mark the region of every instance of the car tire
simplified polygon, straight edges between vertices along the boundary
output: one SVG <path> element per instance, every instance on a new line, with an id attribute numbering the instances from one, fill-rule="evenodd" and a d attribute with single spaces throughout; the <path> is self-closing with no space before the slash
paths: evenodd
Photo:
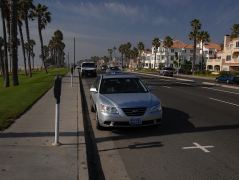
<path id="1" fill-rule="evenodd" d="M 96 114 L 95 112 L 96 116 L 96 119 L 95 117 L 96 121 L 96 128 L 99 130 L 104 130 L 104 129 L 100 124 L 98 117 L 98 114 L 96 110 Z"/>
<path id="2" fill-rule="evenodd" d="M 231 82 L 228 80 L 225 82 L 228 84 Z"/>

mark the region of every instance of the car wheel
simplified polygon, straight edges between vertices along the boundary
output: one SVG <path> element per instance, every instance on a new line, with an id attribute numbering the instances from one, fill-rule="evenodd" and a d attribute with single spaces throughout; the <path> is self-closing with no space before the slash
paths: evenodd
<path id="1" fill-rule="evenodd" d="M 96 114 L 96 128 L 99 130 L 103 130 L 104 129 L 100 124 L 98 117 L 98 115 L 97 110 L 95 114 Z"/>
<path id="2" fill-rule="evenodd" d="M 228 80 L 225 82 L 228 84 L 231 82 Z"/>

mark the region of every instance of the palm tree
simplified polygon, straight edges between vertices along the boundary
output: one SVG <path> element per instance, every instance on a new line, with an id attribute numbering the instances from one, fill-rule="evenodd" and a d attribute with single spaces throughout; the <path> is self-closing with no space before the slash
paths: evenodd
<path id="1" fill-rule="evenodd" d="M 17 1 L 13 0 L 10 0 L 10 17 L 11 41 L 10 46 L 11 50 L 12 68 L 12 77 L 14 87 L 19 85 L 18 76 L 18 53 L 17 49 L 18 47 L 17 30 Z"/>
<path id="2" fill-rule="evenodd" d="M 231 38 L 237 38 L 239 35 L 239 24 L 234 24 L 231 29 L 232 33 L 231 31 Z"/>
<path id="3" fill-rule="evenodd" d="M 126 59 L 127 62 L 126 63 L 127 68 L 129 66 L 129 62 L 131 51 L 131 46 L 132 46 L 130 42 L 128 42 L 125 44 L 124 51 L 126 52 L 124 52 Z"/>
<path id="4" fill-rule="evenodd" d="M 50 23 L 51 19 L 51 14 L 48 10 L 48 7 L 44 5 L 38 4 L 38 5 L 33 7 L 33 10 L 31 10 L 30 17 L 34 20 L 36 18 L 37 18 L 38 24 L 38 29 L 39 35 L 41 46 L 41 52 L 42 56 L 41 56 L 44 68 L 46 72 L 47 73 L 48 73 L 47 70 L 44 57 L 43 42 L 42 34 L 42 30 L 45 29 L 47 24 Z"/>
<path id="5" fill-rule="evenodd" d="M 112 61 L 112 56 L 113 50 L 112 49 L 108 49 L 109 57 L 110 61 Z"/>
<path id="6" fill-rule="evenodd" d="M 135 62 L 135 59 L 138 57 L 139 53 L 137 48 L 136 47 L 132 47 L 134 48 L 131 50 L 131 58 L 133 58 L 133 62 Z"/>
<path id="7" fill-rule="evenodd" d="M 34 69 L 34 55 L 35 57 L 34 51 L 34 47 L 36 44 L 35 40 L 31 39 L 30 39 L 29 43 L 30 47 L 30 54 L 32 58 L 32 69 Z"/>
<path id="8" fill-rule="evenodd" d="M 4 45 L 4 69 L 3 73 L 4 77 L 4 87 L 9 87 L 10 83 L 9 78 L 8 59 L 8 53 L 7 48 L 8 50 L 7 41 L 7 37 L 6 26 L 5 22 L 6 16 L 5 17 L 7 6 L 7 1 L 5 0 L 1 0 L 0 3 L 1 12 L 2 20 L 3 35 Z"/>
<path id="9" fill-rule="evenodd" d="M 27 76 L 26 60 L 25 47 L 23 34 L 22 29 L 22 28 L 23 12 L 21 8 L 21 4 L 19 3 L 22 1 L 18 1 L 18 17 L 17 15 L 18 21 L 18 27 L 20 35 L 20 38 L 22 49 L 24 63 L 24 67 L 25 75 Z"/>
<path id="10" fill-rule="evenodd" d="M 194 41 L 193 47 L 194 47 L 193 57 L 192 68 L 192 72 L 194 76 L 195 67 L 196 55 L 196 48 L 198 35 L 201 28 L 201 23 L 199 19 L 193 19 L 191 22 L 192 31 L 191 31 L 189 35 L 189 39 Z"/>
<path id="11" fill-rule="evenodd" d="M 123 58 L 125 51 L 125 44 L 121 44 L 118 49 L 121 54 L 121 67 L 123 71 Z"/>
<path id="12" fill-rule="evenodd" d="M 141 66 L 141 64 L 140 64 L 142 60 L 142 52 L 143 52 L 145 47 L 144 46 L 143 42 L 139 42 L 137 45 L 137 46 L 139 53 L 140 58 L 139 63 L 140 68 Z M 138 63 L 137 64 L 138 66 Z"/>
<path id="13" fill-rule="evenodd" d="M 32 0 L 19 0 L 18 3 L 19 1 L 18 5 L 19 3 L 19 8 L 18 8 L 20 12 L 22 20 L 24 20 L 25 24 L 26 33 L 27 39 L 28 44 L 30 44 L 30 38 L 29 25 L 29 21 L 28 21 L 30 9 L 34 7 L 33 6 Z M 29 77 L 32 77 L 31 63 L 30 54 L 32 52 L 28 51 L 27 55 L 28 59 L 28 63 Z"/>
<path id="14" fill-rule="evenodd" d="M 205 43 L 210 42 L 210 36 L 208 32 L 206 31 L 203 31 L 199 32 L 197 39 L 197 41 L 201 43 L 202 47 L 202 56 L 201 60 L 202 58 L 201 66 L 201 70 L 205 69 L 204 68 L 204 52 L 203 47 Z"/>
<path id="15" fill-rule="evenodd" d="M 166 64 L 167 68 L 169 65 L 169 56 L 168 58 L 169 54 L 169 47 L 170 49 L 173 44 L 173 40 L 170 36 L 166 36 L 163 42 L 164 46 L 167 50 L 168 55 L 167 56 L 167 64 L 166 62 L 167 66 Z"/>
<path id="16" fill-rule="evenodd" d="M 154 47 L 154 52 L 155 56 L 154 61 L 154 69 L 156 66 L 156 55 L 158 47 L 160 47 L 161 43 L 162 42 L 158 39 L 160 38 L 155 37 L 157 38 L 154 38 L 152 42 L 152 46 Z M 151 67 L 151 62 L 150 64 L 150 69 Z"/>

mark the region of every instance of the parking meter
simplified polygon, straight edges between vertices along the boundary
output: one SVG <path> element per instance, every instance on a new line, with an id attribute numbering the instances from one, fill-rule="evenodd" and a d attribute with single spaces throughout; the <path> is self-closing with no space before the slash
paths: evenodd
<path id="1" fill-rule="evenodd" d="M 56 103 L 59 104 L 60 103 L 61 89 L 62 81 L 62 77 L 59 75 L 57 75 L 55 79 L 54 86 L 54 96 L 56 100 Z"/>

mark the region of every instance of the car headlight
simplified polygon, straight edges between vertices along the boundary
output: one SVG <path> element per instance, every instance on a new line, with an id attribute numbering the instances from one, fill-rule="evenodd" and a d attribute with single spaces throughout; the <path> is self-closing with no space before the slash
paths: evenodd
<path id="1" fill-rule="evenodd" d="M 161 104 L 157 104 L 159 105 L 152 106 L 150 109 L 150 112 L 153 113 L 159 111 L 163 110 L 162 109 Z"/>
<path id="2" fill-rule="evenodd" d="M 118 112 L 116 107 L 103 104 L 100 104 L 100 111 L 108 114 L 118 114 Z"/>

